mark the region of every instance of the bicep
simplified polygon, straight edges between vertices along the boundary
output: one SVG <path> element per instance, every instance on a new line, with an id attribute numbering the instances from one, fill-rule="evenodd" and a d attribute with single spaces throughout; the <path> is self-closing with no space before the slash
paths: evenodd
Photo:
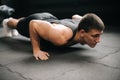
<path id="1" fill-rule="evenodd" d="M 49 31 L 50 31 L 52 27 L 51 23 L 50 23 L 46 21 L 37 20 L 33 20 L 34 22 L 34 24 L 32 24 L 36 27 L 36 31 L 39 36 L 42 37 L 42 38 L 47 40 L 48 38 Z"/>

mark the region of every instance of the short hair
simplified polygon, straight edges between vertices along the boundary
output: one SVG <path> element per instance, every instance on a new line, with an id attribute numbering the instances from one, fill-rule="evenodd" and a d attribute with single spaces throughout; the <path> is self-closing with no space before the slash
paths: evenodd
<path id="1" fill-rule="evenodd" d="M 105 27 L 103 22 L 96 14 L 92 13 L 88 13 L 84 15 L 82 19 L 81 19 L 79 24 L 78 25 L 78 30 L 79 32 L 82 28 L 83 29 L 87 32 L 92 29 L 103 30 L 104 30 Z"/>

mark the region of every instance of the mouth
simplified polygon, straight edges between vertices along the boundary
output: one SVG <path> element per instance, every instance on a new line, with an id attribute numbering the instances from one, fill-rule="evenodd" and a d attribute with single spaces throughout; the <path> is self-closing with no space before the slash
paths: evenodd
<path id="1" fill-rule="evenodd" d="M 82 45 L 84 45 L 84 43 L 79 43 Z"/>
<path id="2" fill-rule="evenodd" d="M 89 46 L 92 48 L 94 48 L 97 44 L 98 43 L 95 43 Z"/>

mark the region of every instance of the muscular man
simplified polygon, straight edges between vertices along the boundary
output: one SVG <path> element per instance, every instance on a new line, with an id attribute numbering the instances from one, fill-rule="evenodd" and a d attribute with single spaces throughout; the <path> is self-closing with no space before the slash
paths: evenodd
<path id="1" fill-rule="evenodd" d="M 41 50 L 41 40 L 43 40 L 51 43 L 56 46 L 71 46 L 71 45 L 79 43 L 83 45 L 83 44 L 87 44 L 88 45 L 92 48 L 95 47 L 96 44 L 100 42 L 100 35 L 102 34 L 105 27 L 103 22 L 97 15 L 92 13 L 88 13 L 81 17 L 82 16 L 76 15 L 72 16 L 72 19 L 64 19 L 58 20 L 56 17 L 49 13 L 37 13 L 33 14 L 28 16 L 28 17 L 17 19 L 11 18 L 3 20 L 3 28 L 6 33 L 5 35 L 11 37 L 9 36 L 15 35 L 17 34 L 15 30 L 13 29 L 17 29 L 18 32 L 22 35 L 28 37 L 30 37 L 32 45 L 33 50 L 33 54 L 37 61 L 38 60 L 47 60 L 49 57 L 49 53 Z"/>

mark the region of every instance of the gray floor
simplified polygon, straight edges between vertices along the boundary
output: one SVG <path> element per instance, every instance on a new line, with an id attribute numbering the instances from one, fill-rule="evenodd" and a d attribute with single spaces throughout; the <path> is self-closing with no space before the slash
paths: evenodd
<path id="1" fill-rule="evenodd" d="M 5 38 L 2 33 L 2 28 L 0 28 L 0 80 L 120 80 L 120 33 L 118 32 L 112 32 L 112 30 L 109 30 L 105 32 L 104 33 L 101 38 L 102 38 L 101 43 L 96 46 L 96 48 L 90 48 L 87 46 L 75 45 L 69 48 L 60 49 L 52 47 L 53 48 L 48 47 L 48 50 L 46 47 L 46 52 L 47 50 L 50 54 L 51 55 L 49 60 L 47 61 L 36 61 L 32 55 L 32 51 L 31 46 L 29 39 L 26 38 L 19 35 L 19 36 L 11 38 Z"/>

